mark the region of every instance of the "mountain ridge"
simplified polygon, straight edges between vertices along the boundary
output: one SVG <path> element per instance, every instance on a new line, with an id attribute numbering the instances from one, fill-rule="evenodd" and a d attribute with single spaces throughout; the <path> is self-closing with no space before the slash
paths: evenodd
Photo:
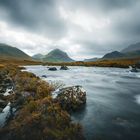
<path id="1" fill-rule="evenodd" d="M 24 52 L 17 48 L 3 43 L 0 43 L 0 58 L 9 59 L 14 59 L 25 60 L 23 59 L 28 60 L 32 60 L 32 58 Z"/>
<path id="2" fill-rule="evenodd" d="M 138 43 L 132 44 L 120 51 L 123 53 L 127 53 L 136 51 L 140 51 L 140 42 L 136 42 Z"/>
<path id="3" fill-rule="evenodd" d="M 133 58 L 140 57 L 140 42 L 134 44 L 132 44 L 125 48 L 119 52 L 120 51 L 114 51 L 106 54 L 101 58 L 104 59 L 109 59 L 124 58 Z"/>
<path id="4" fill-rule="evenodd" d="M 46 55 L 44 56 L 43 61 L 46 62 L 74 62 L 74 60 L 69 57 L 67 53 L 61 50 L 56 48 L 57 49 L 55 49 L 51 51 Z"/>

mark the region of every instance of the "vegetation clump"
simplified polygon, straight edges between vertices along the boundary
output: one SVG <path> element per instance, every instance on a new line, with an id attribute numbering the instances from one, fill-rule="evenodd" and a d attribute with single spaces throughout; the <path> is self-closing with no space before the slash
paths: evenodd
<path id="1" fill-rule="evenodd" d="M 62 108 L 68 111 L 75 111 L 79 109 L 85 105 L 86 101 L 86 91 L 81 87 L 83 86 L 70 86 L 72 87 L 68 87 L 60 89 L 56 98 L 60 104 Z"/>
<path id="2" fill-rule="evenodd" d="M 16 112 L 13 116 L 12 120 L 7 123 L 7 125 L 0 130 L 0 136 L 1 140 L 20 140 L 18 139 L 25 140 L 31 139 L 38 140 L 75 140 L 80 139 L 80 140 L 84 139 L 84 138 L 81 125 L 77 123 L 72 123 L 71 118 L 68 112 L 61 107 L 60 103 L 52 98 L 52 92 L 54 89 L 51 85 L 44 81 L 43 81 L 38 77 L 31 73 L 24 71 L 20 71 L 22 70 L 18 67 L 14 66 L 5 66 L 3 69 L 12 80 L 14 84 L 14 93 L 9 96 L 8 99 L 10 100 L 11 104 L 11 108 L 16 108 Z"/>

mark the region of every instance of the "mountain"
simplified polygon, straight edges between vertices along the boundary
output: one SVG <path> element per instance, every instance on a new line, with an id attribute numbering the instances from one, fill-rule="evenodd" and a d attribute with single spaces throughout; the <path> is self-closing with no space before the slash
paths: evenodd
<path id="1" fill-rule="evenodd" d="M 15 47 L 13 47 L 9 45 L 1 43 L 0 44 L 0 58 L 7 59 L 13 59 L 28 60 L 32 60 L 32 58 L 28 55 L 19 49 Z"/>
<path id="2" fill-rule="evenodd" d="M 84 62 L 94 62 L 98 60 L 100 58 L 92 58 L 88 59 L 84 59 Z"/>
<path id="3" fill-rule="evenodd" d="M 128 58 L 133 58 L 140 57 L 140 50 L 136 50 L 138 51 L 134 51 L 126 53 L 125 52 L 125 56 Z"/>
<path id="4" fill-rule="evenodd" d="M 39 53 L 40 54 L 36 54 L 31 57 L 35 60 L 42 61 L 44 57 L 44 55 L 43 55 Z"/>
<path id="5" fill-rule="evenodd" d="M 73 62 L 74 60 L 70 58 L 67 54 L 67 53 L 64 52 L 59 49 L 55 49 L 53 50 L 46 55 L 45 56 L 43 59 L 43 61 L 48 62 Z"/>
<path id="6" fill-rule="evenodd" d="M 138 42 L 138 43 L 130 45 L 121 51 L 123 53 L 129 53 L 137 51 L 140 51 L 140 42 Z"/>
<path id="7" fill-rule="evenodd" d="M 113 51 L 113 52 L 105 54 L 102 59 L 112 59 L 125 57 L 126 56 L 122 53 L 117 51 Z"/>
<path id="8" fill-rule="evenodd" d="M 138 43 L 130 45 L 121 51 L 121 52 L 125 54 L 127 58 L 131 58 L 140 57 L 140 42 L 138 42 Z"/>
<path id="9" fill-rule="evenodd" d="M 122 58 L 133 58 L 140 57 L 140 42 L 138 42 L 138 43 L 130 45 L 124 49 L 120 52 L 116 51 L 109 53 L 108 53 L 105 55 L 104 55 L 102 59 L 107 59 Z"/>

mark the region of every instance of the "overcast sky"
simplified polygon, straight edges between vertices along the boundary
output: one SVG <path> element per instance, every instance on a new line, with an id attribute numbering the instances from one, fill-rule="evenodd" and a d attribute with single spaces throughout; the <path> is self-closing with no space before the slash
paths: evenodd
<path id="1" fill-rule="evenodd" d="M 55 48 L 61 49 L 66 52 L 73 58 L 78 60 L 86 58 L 99 57 L 110 51 L 118 50 L 118 51 L 124 48 L 133 43 L 140 42 L 140 0 L 0 0 L 0 42 L 9 44 L 19 48 L 30 55 L 38 53 L 46 54 L 51 50 Z"/>

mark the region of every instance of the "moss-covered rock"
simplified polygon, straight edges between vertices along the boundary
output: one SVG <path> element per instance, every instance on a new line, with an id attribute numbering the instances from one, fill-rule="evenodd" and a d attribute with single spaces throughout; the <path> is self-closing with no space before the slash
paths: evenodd
<path id="1" fill-rule="evenodd" d="M 68 87 L 60 89 L 56 98 L 56 100 L 58 100 L 62 108 L 67 110 L 70 111 L 74 111 L 84 106 L 82 105 L 85 105 L 86 101 L 86 91 L 81 87 L 83 86 L 71 86 L 73 87 Z"/>

